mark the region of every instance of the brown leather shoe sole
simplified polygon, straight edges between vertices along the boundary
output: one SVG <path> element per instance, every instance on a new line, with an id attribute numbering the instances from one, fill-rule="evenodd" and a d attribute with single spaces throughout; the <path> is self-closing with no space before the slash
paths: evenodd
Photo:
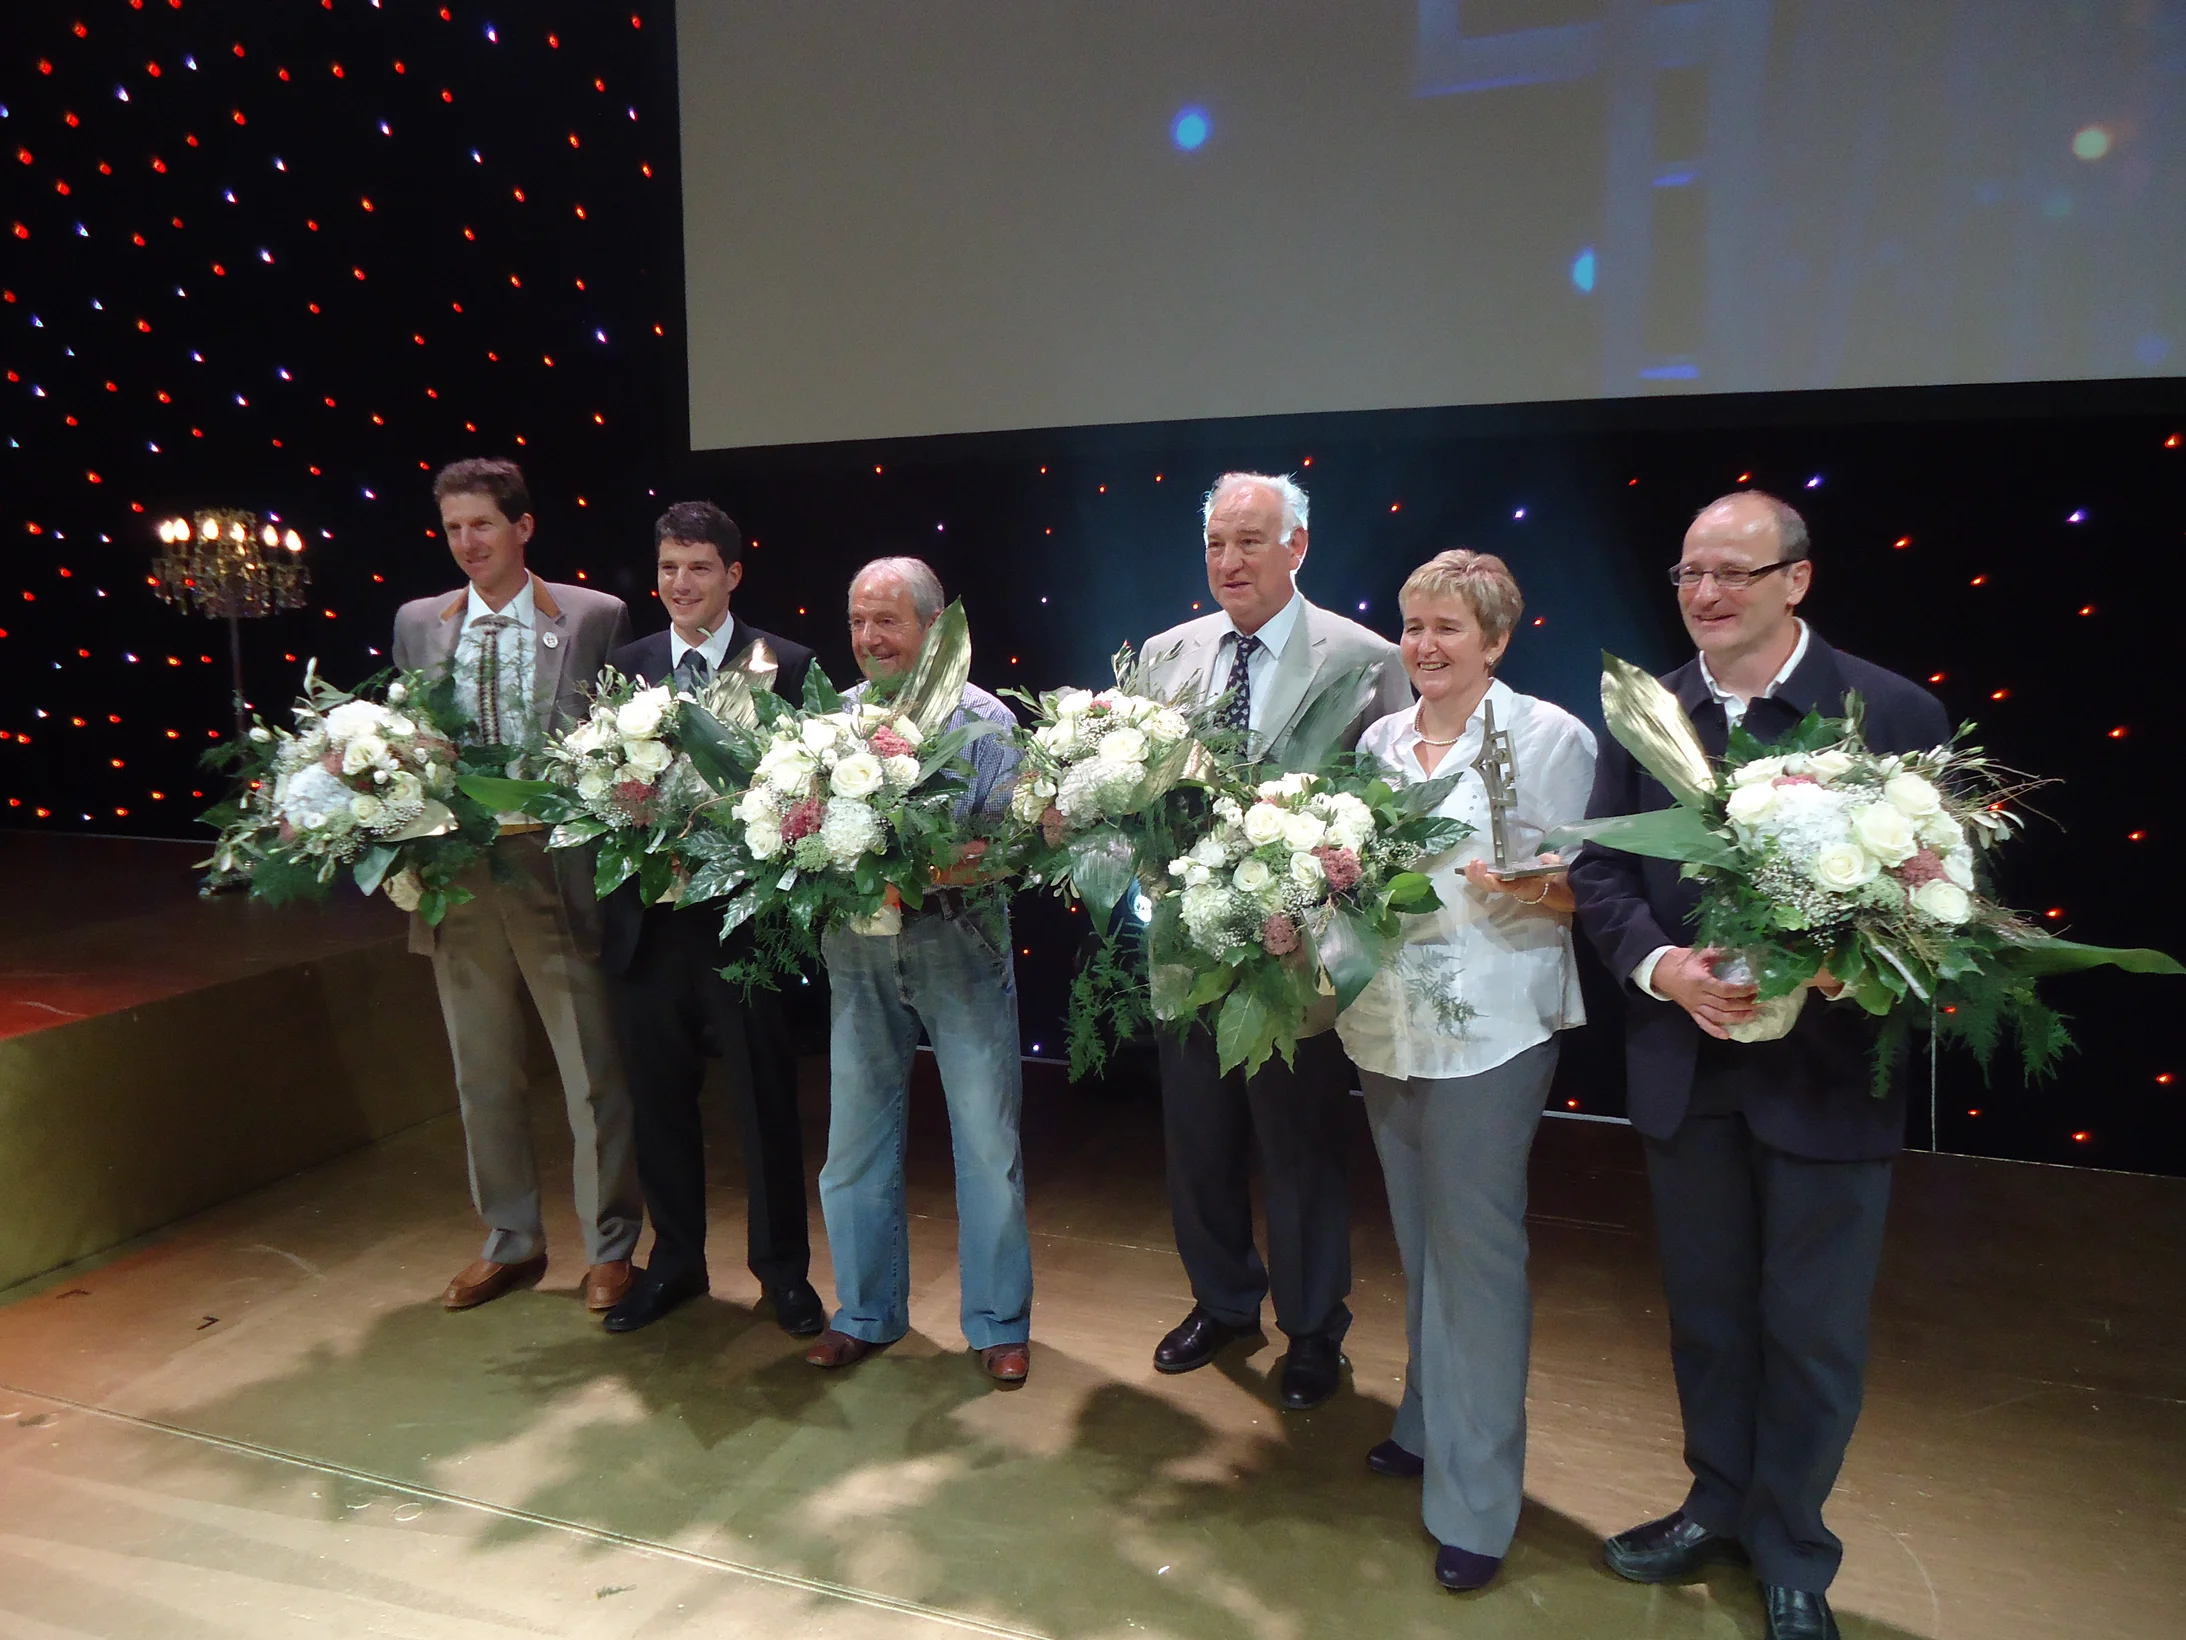
<path id="1" fill-rule="evenodd" d="M 808 1364 L 825 1369 L 835 1369 L 849 1366 L 888 1346 L 884 1344 L 874 1344 L 829 1327 L 803 1355 Z"/>
<path id="2" fill-rule="evenodd" d="M 547 1256 L 543 1253 L 514 1264 L 502 1264 L 480 1258 L 452 1279 L 442 1296 L 443 1307 L 452 1312 L 479 1306 L 517 1288 L 535 1285 L 546 1274 Z"/>
<path id="3" fill-rule="evenodd" d="M 998 1385 L 1005 1387 L 1016 1387 L 1024 1384 L 1029 1372 L 1029 1345 L 1024 1343 L 1007 1343 L 981 1349 L 978 1353 L 985 1370 Z"/>

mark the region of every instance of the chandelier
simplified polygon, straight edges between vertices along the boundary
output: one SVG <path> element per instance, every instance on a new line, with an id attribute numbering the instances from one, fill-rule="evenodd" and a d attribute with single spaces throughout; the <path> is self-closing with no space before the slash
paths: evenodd
<path id="1" fill-rule="evenodd" d="M 162 602 L 228 623 L 233 706 L 238 741 L 246 732 L 248 708 L 243 679 L 239 623 L 301 607 L 310 576 L 301 558 L 305 542 L 293 527 L 283 532 L 246 510 L 208 507 L 192 517 L 161 520 L 157 532 L 162 546 L 154 562 L 153 589 Z"/>

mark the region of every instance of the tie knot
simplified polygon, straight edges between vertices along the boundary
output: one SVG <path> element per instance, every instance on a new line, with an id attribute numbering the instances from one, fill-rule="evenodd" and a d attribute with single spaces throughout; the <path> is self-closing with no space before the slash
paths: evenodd
<path id="1" fill-rule="evenodd" d="M 488 632 L 497 632 L 516 626 L 517 622 L 512 616 L 493 614 L 475 619 L 471 624 L 478 630 Z"/>
<path id="2" fill-rule="evenodd" d="M 1236 651 L 1239 657 L 1248 659 L 1265 646 L 1256 635 L 1246 634 L 1238 634 L 1236 641 Z"/>

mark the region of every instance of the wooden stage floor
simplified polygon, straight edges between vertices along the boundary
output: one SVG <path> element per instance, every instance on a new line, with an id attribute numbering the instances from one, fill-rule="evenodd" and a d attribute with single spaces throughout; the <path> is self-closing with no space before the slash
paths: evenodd
<path id="1" fill-rule="evenodd" d="M 913 1157 L 915 1334 L 849 1373 L 820 1374 L 752 1304 L 733 1153 L 715 1156 L 717 1294 L 639 1335 L 608 1338 L 575 1302 L 577 1242 L 564 1205 L 552 1221 L 561 1255 L 542 1288 L 461 1316 L 437 1309 L 438 1288 L 476 1249 L 456 1121 L 442 1117 L 0 1297 L 0 1635 L 233 1639 L 320 1634 L 424 1637 L 985 1634 L 1065 1637 L 1580 1636 L 1707 1640 L 1762 1632 L 1751 1580 L 1727 1570 L 1692 1588 L 1640 1589 L 1598 1568 L 1595 1538 L 1672 1506 L 1684 1488 L 1657 1280 L 1633 1135 L 1621 1127 L 1550 1121 L 1535 1152 L 1534 1272 L 1539 1303 L 1527 1513 L 1500 1583 L 1462 1599 L 1435 1588 L 1414 1485 L 1371 1477 L 1360 1457 L 1386 1430 L 1401 1368 L 1401 1284 L 1361 1120 L 1357 1140 L 1355 1382 L 1324 1409 L 1286 1416 L 1272 1404 L 1273 1346 L 1173 1380 L 1150 1370 L 1149 1348 L 1189 1303 L 1168 1233 L 1153 1099 L 1097 1102 L 1036 1071 L 1025 1118 L 1038 1287 L 1033 1377 L 1020 1393 L 991 1392 L 956 1331 L 952 1209 L 937 1098 L 923 1087 Z M 1849 1555 L 1836 1595 L 1849 1636 L 2148 1638 L 2186 1632 L 2186 1182 L 1916 1156 L 1900 1170 L 1868 1408 L 1831 1512 Z M 808 1063 L 807 1114 L 817 1131 L 825 1102 L 818 1063 Z M 562 1149 L 557 1116 L 541 1105 L 542 1151 Z"/>

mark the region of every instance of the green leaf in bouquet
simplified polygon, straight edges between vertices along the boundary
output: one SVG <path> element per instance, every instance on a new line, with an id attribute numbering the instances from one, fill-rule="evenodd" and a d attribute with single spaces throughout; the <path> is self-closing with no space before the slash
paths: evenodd
<path id="1" fill-rule="evenodd" d="M 1693 808 L 1705 808 L 1715 793 L 1716 783 L 1709 759 L 1688 716 L 1674 694 L 1649 672 L 1604 650 L 1601 694 L 1606 726 L 1641 766 L 1661 782 L 1679 804 Z"/>
<path id="2" fill-rule="evenodd" d="M 1185 1007 L 1191 1011 L 1205 1008 L 1231 991 L 1239 975 L 1239 969 L 1226 962 L 1193 974 L 1184 995 Z"/>
<path id="3" fill-rule="evenodd" d="M 1379 807 L 1385 804 L 1401 816 L 1426 816 L 1441 805 L 1464 777 L 1464 770 L 1459 771 L 1395 789 L 1387 798 L 1377 800 L 1370 787 L 1365 800 L 1371 805 Z"/>
<path id="4" fill-rule="evenodd" d="M 1135 850 L 1129 838 L 1114 826 L 1102 825 L 1071 839 L 1065 846 L 1065 858 L 1074 890 L 1087 907 L 1095 930 L 1105 930 L 1118 902 L 1129 889 L 1136 872 Z"/>
<path id="5" fill-rule="evenodd" d="M 1385 663 L 1372 662 L 1341 672 L 1319 688 L 1285 739 L 1282 772 L 1317 772 L 1344 749 L 1344 740 L 1352 725 L 1368 707 L 1377 692 Z"/>
<path id="6" fill-rule="evenodd" d="M 964 760 L 970 746 L 978 740 L 1010 732 L 1006 725 L 986 719 L 976 719 L 944 731 L 920 745 L 920 784 L 951 764 Z"/>
<path id="7" fill-rule="evenodd" d="M 947 605 L 929 628 L 913 666 L 894 693 L 894 702 L 928 737 L 940 733 L 959 709 L 971 662 L 968 622 L 960 599 Z"/>
<path id="8" fill-rule="evenodd" d="M 595 895 L 603 900 L 636 872 L 643 857 L 641 851 L 627 842 L 619 834 L 604 841 L 598 852 L 595 868 Z"/>
<path id="9" fill-rule="evenodd" d="M 1364 990 L 1391 954 L 1394 942 L 1383 937 L 1368 918 L 1339 905 L 1313 934 L 1313 949 L 1335 992 L 1338 1012 L 1349 1007 Z"/>
<path id="10" fill-rule="evenodd" d="M 544 821 L 558 821 L 571 817 L 566 811 L 575 801 L 564 787 L 548 781 L 515 779 L 495 775 L 468 773 L 458 776 L 457 787 L 466 795 L 495 812 L 522 812 Z"/>
<path id="11" fill-rule="evenodd" d="M 383 844 L 368 848 L 353 865 L 353 878 L 360 892 L 368 897 L 378 890 L 388 873 L 395 865 L 399 857 L 399 850 Z"/>
<path id="12" fill-rule="evenodd" d="M 1268 999 L 1255 987 L 1248 985 L 1232 988 L 1218 1013 L 1215 1030 L 1220 1070 L 1225 1075 L 1243 1064 L 1249 1076 L 1257 1071 L 1274 1053 L 1276 1030 L 1274 1012 Z"/>
<path id="13" fill-rule="evenodd" d="M 755 728 L 748 730 L 728 724 L 696 702 L 685 702 L 678 711 L 678 744 L 700 776 L 718 793 L 739 793 L 747 787 L 762 751 Z M 750 709 L 751 698 L 747 692 L 743 703 Z"/>
<path id="14" fill-rule="evenodd" d="M 554 824 L 547 843 L 552 848 L 568 848 L 585 846 L 605 836 L 614 829 L 605 821 L 590 815 L 581 815 L 576 818 Z"/>
<path id="15" fill-rule="evenodd" d="M 758 895 L 749 893 L 738 893 L 728 900 L 723 909 L 720 937 L 726 939 L 751 919 L 758 909 Z"/>
<path id="16" fill-rule="evenodd" d="M 1543 838 L 1543 848 L 1568 852 L 1583 841 L 1635 854 L 1707 866 L 1733 867 L 1740 859 L 1733 845 L 1711 829 L 1705 816 L 1696 809 L 1681 805 L 1662 810 L 1573 822 L 1553 829 Z"/>
<path id="17" fill-rule="evenodd" d="M 2032 978 L 2109 966 L 2131 973 L 2176 975 L 2186 972 L 2186 968 L 2164 952 L 2148 948 L 2116 948 L 2088 945 L 2051 936 L 2037 930 L 2008 935 L 1999 956 L 2000 965 L 2012 974 Z"/>
<path id="18" fill-rule="evenodd" d="M 649 907 L 658 904 L 668 892 L 674 880 L 675 862 L 673 854 L 647 852 L 638 854 L 634 862 L 638 878 L 641 904 Z"/>
<path id="19" fill-rule="evenodd" d="M 1392 876 L 1385 888 L 1383 898 L 1392 909 L 1403 911 L 1431 909 L 1439 903 L 1431 878 L 1422 873 L 1408 871 Z"/>
<path id="20" fill-rule="evenodd" d="M 802 710 L 808 713 L 833 713 L 842 709 L 842 696 L 834 687 L 816 659 L 809 665 L 802 687 Z"/>
<path id="21" fill-rule="evenodd" d="M 329 890 L 329 883 L 316 863 L 301 858 L 274 853 L 259 857 L 252 865 L 250 875 L 251 897 L 270 905 L 325 898 Z"/>

